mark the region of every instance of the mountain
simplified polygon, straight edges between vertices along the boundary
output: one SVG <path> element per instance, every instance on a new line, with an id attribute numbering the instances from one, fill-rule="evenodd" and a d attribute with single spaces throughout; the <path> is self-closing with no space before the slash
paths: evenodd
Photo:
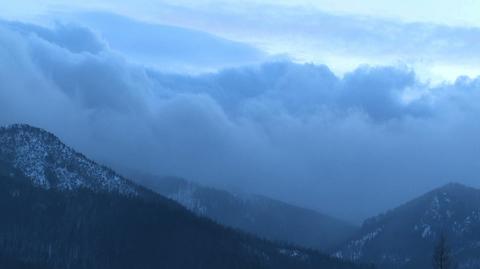
<path id="1" fill-rule="evenodd" d="M 457 184 L 449 184 L 430 192 L 391 211 L 365 221 L 359 232 L 349 240 L 336 252 L 335 256 L 349 259 L 355 261 L 370 262 L 374 263 L 380 268 L 431 268 L 434 247 L 439 238 L 444 235 L 451 250 L 453 260 L 459 268 L 466 269 L 480 267 L 480 190 Z"/>
<path id="2" fill-rule="evenodd" d="M 27 263 L 29 262 L 24 262 L 20 260 L 10 258 L 6 257 L 0 256 L 0 268 L 13 269 L 47 269 L 46 265 Z"/>
<path id="3" fill-rule="evenodd" d="M 6 128 L 0 128 L 0 159 L 19 170 L 37 186 L 47 189 L 66 190 L 74 190 L 85 188 L 97 191 L 114 191 L 129 196 L 134 196 L 139 195 L 141 188 L 117 174 L 112 170 L 106 167 L 99 165 L 65 145 L 56 137 L 52 134 L 39 129 L 26 125 L 13 125 Z"/>
<path id="4" fill-rule="evenodd" d="M 327 250 L 337 246 L 344 241 L 356 231 L 357 227 L 351 224 L 317 212 L 258 195 L 233 193 L 203 186 L 180 178 L 139 175 L 134 177 L 144 185 L 157 192 L 180 203 L 198 215 L 208 217 L 224 225 L 232 227 L 272 240 L 289 242 L 299 245 L 321 250 Z"/>
<path id="5" fill-rule="evenodd" d="M 137 185 L 113 171 L 90 160 L 66 146 L 54 135 L 40 129 L 24 125 L 14 125 L 0 129 L 0 267 L 14 269 L 26 268 L 71 269 L 174 268 L 300 268 L 366 268 L 299 247 L 266 241 L 217 224 L 205 218 L 198 217 L 177 203 Z"/>

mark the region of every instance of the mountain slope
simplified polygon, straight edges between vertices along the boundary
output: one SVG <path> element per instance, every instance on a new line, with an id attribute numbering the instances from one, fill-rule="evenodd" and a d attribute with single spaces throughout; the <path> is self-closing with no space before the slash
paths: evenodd
<path id="1" fill-rule="evenodd" d="M 0 159 L 18 169 L 36 185 L 47 189 L 70 190 L 85 188 L 98 191 L 115 191 L 127 195 L 138 195 L 139 187 L 118 175 L 110 169 L 97 164 L 63 144 L 60 140 L 53 135 L 40 129 L 25 125 L 13 125 L 6 127 L 0 128 Z"/>
<path id="2" fill-rule="evenodd" d="M 265 241 L 216 224 L 207 219 L 196 216 L 178 204 L 140 187 L 112 171 L 93 162 L 64 145 L 54 136 L 42 130 L 24 125 L 16 125 L 0 129 L 0 239 L 0 264 L 7 264 L 11 269 L 24 268 L 118 269 L 127 268 L 139 269 L 158 268 L 306 268 L 357 268 L 361 267 L 312 251 Z"/>
<path id="3" fill-rule="evenodd" d="M 358 261 L 375 263 L 381 268 L 431 268 L 434 245 L 442 233 L 445 235 L 452 251 L 453 259 L 460 268 L 478 268 L 480 264 L 480 190 L 471 188 L 458 184 L 448 184 L 384 214 L 366 221 L 359 232 L 340 249 L 336 252 L 336 256 Z"/>
<path id="4" fill-rule="evenodd" d="M 283 202 L 258 195 L 237 194 L 202 186 L 180 178 L 148 176 L 135 176 L 142 184 L 161 194 L 178 202 L 199 215 L 208 217 L 225 225 L 243 230 L 271 240 L 283 241 L 317 249 L 325 250 L 338 245 L 352 235 L 357 228 L 350 224 L 317 212 L 288 204 Z"/>

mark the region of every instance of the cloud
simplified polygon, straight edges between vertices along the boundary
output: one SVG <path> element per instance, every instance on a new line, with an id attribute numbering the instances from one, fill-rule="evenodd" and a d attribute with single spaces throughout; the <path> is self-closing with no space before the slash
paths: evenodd
<path id="1" fill-rule="evenodd" d="M 76 21 L 93 29 L 107 41 L 111 49 L 120 52 L 130 60 L 140 64 L 151 66 L 163 71 L 199 73 L 218 70 L 222 68 L 243 65 L 258 63 L 268 58 L 267 54 L 250 45 L 225 39 L 206 32 L 168 25 L 154 24 L 106 12 L 85 12 L 74 14 L 64 14 L 67 20 Z"/>
<path id="2" fill-rule="evenodd" d="M 210 5 L 189 6 L 163 3 L 160 8 L 155 10 L 155 15 L 148 11 L 142 10 L 152 20 L 163 23 L 168 23 L 207 31 L 227 38 L 253 44 L 272 54 L 288 54 L 298 62 L 327 63 L 338 75 L 348 72 L 365 63 L 381 65 L 395 65 L 399 63 L 409 64 L 420 70 L 423 80 L 442 81 L 446 79 L 453 80 L 464 72 L 473 76 L 480 75 L 479 58 L 479 47 L 474 45 L 479 42 L 480 30 L 478 26 L 453 26 L 447 24 L 411 21 L 407 22 L 381 16 L 361 16 L 330 13 L 311 6 L 288 6 L 273 4 L 251 3 L 247 5 L 227 5 L 222 8 L 214 8 Z"/>
<path id="3" fill-rule="evenodd" d="M 10 27 L 9 28 L 25 35 L 34 34 L 43 39 L 58 46 L 68 50 L 74 53 L 88 52 L 93 53 L 97 53 L 105 48 L 105 45 L 93 32 L 86 28 L 73 24 L 66 24 L 56 23 L 54 29 L 55 30 L 48 29 L 37 25 L 18 22 L 2 22 Z"/>
<path id="4" fill-rule="evenodd" d="M 478 41 L 480 34 L 477 12 L 479 3 L 467 0 L 453 2 L 428 0 L 420 2 L 411 0 L 394 3 L 376 0 L 359 3 L 350 0 L 341 2 L 328 0 L 310 1 L 244 1 L 237 3 L 222 0 L 190 1 L 141 0 L 135 1 L 99 1 L 86 0 L 76 3 L 59 0 L 50 0 L 40 4 L 30 0 L 21 0 L 4 5 L 3 17 L 51 20 L 52 12 L 56 17 L 74 12 L 87 12 L 76 17 L 77 21 L 91 24 L 109 38 L 116 49 L 129 53 L 131 58 L 152 65 L 158 65 L 167 71 L 184 71 L 194 72 L 216 70 L 229 64 L 214 56 L 232 50 L 237 53 L 224 53 L 231 63 L 250 63 L 265 58 L 257 48 L 271 55 L 287 55 L 297 62 L 304 63 L 308 62 L 326 64 L 337 74 L 342 75 L 365 63 L 376 65 L 396 65 L 400 63 L 415 67 L 418 76 L 424 81 L 432 80 L 438 83 L 445 80 L 454 81 L 458 75 L 476 76 L 480 74 Z M 123 25 L 125 35 L 112 30 L 111 24 Z M 193 45 L 197 51 L 204 47 L 202 55 L 192 55 L 188 47 Z M 173 37 L 167 34 L 172 30 L 179 34 L 179 29 L 172 26 L 183 28 L 184 33 Z M 125 15 L 136 20 L 117 17 L 108 12 Z M 146 42 L 138 42 L 125 36 L 133 36 Z M 101 10 L 105 12 L 88 14 L 92 10 Z M 213 65 L 205 67 L 205 61 Z M 435 4 L 435 13 L 430 9 Z M 182 42 L 190 39 L 196 42 Z M 76 16 L 65 16 L 71 19 Z"/>
<path id="5" fill-rule="evenodd" d="M 111 48 L 107 40 L 100 34 L 82 26 L 70 24 L 55 25 L 51 28 L 17 23 L 1 22 L 0 30 L 0 124 L 25 122 L 53 131 L 69 144 L 97 160 L 111 164 L 119 168 L 182 176 L 208 184 L 260 193 L 317 209 L 353 220 L 357 220 L 386 209 L 445 182 L 457 181 L 478 186 L 475 176 L 479 174 L 478 138 L 480 127 L 476 124 L 479 113 L 480 79 L 461 77 L 454 82 L 433 86 L 419 81 L 415 71 L 403 66 L 363 66 L 339 78 L 326 65 L 298 64 L 286 61 L 231 68 L 208 74 L 198 75 L 167 74 L 133 63 Z M 71 41 L 82 39 L 81 45 Z"/>

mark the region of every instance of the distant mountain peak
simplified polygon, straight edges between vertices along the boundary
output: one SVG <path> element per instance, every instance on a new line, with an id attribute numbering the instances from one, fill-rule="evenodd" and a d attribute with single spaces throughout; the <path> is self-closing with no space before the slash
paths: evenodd
<path id="1" fill-rule="evenodd" d="M 471 187 L 469 187 L 463 184 L 456 182 L 450 182 L 446 184 L 441 187 L 440 186 L 440 190 L 442 188 L 452 189 L 450 188 L 456 188 L 471 189 Z"/>
<path id="2" fill-rule="evenodd" d="M 269 239 L 289 242 L 304 246 L 322 250 L 330 249 L 347 239 L 358 228 L 348 223 L 312 210 L 296 206 L 260 195 L 232 192 L 204 186 L 181 178 L 173 177 L 161 177 L 149 175 L 137 175 L 132 176 L 153 190 L 177 202 L 198 215 L 210 218 L 222 224 L 242 230 Z"/>
<path id="3" fill-rule="evenodd" d="M 46 141 L 51 142 L 61 143 L 60 139 L 53 134 L 43 129 L 26 124 L 10 124 L 12 125 L 0 126 L 0 132 L 3 137 L 8 136 L 20 138 L 21 137 L 27 138 L 26 137 L 41 139 L 42 143 Z"/>
<path id="4" fill-rule="evenodd" d="M 441 234 L 445 235 L 452 249 L 453 257 L 458 263 L 461 268 L 473 268 L 480 264 L 480 220 L 480 190 L 456 183 L 450 183 L 433 190 L 405 204 L 378 216 L 365 221 L 360 231 L 341 247 L 335 254 L 336 256 L 358 261 L 378 263 L 383 268 L 424 268 L 430 265 L 433 248 Z"/>
<path id="5" fill-rule="evenodd" d="M 468 192 L 477 191 L 477 189 L 465 185 L 460 183 L 454 182 L 450 182 L 438 188 L 433 190 L 432 193 L 439 192 L 449 193 Z"/>
<path id="6" fill-rule="evenodd" d="M 118 175 L 112 170 L 94 162 L 62 143 L 60 139 L 51 133 L 39 128 L 24 124 L 14 124 L 0 128 L 0 161 L 11 165 L 31 180 L 34 185 L 47 189 L 70 190 L 84 188 L 90 189 L 96 191 L 114 191 L 124 194 L 133 195 L 137 194 L 136 185 Z"/>

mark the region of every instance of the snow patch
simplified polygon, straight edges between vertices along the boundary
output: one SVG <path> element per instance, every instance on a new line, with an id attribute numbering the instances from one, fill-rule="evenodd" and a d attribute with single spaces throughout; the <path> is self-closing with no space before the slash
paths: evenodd
<path id="1" fill-rule="evenodd" d="M 0 128 L 0 159 L 10 164 L 31 180 L 34 185 L 45 189 L 72 190 L 83 188 L 99 191 L 118 192 L 125 195 L 138 195 L 138 190 L 134 184 L 116 174 L 111 170 L 92 161 L 63 144 L 57 137 L 45 131 L 25 125 L 12 125 L 12 126 Z"/>

